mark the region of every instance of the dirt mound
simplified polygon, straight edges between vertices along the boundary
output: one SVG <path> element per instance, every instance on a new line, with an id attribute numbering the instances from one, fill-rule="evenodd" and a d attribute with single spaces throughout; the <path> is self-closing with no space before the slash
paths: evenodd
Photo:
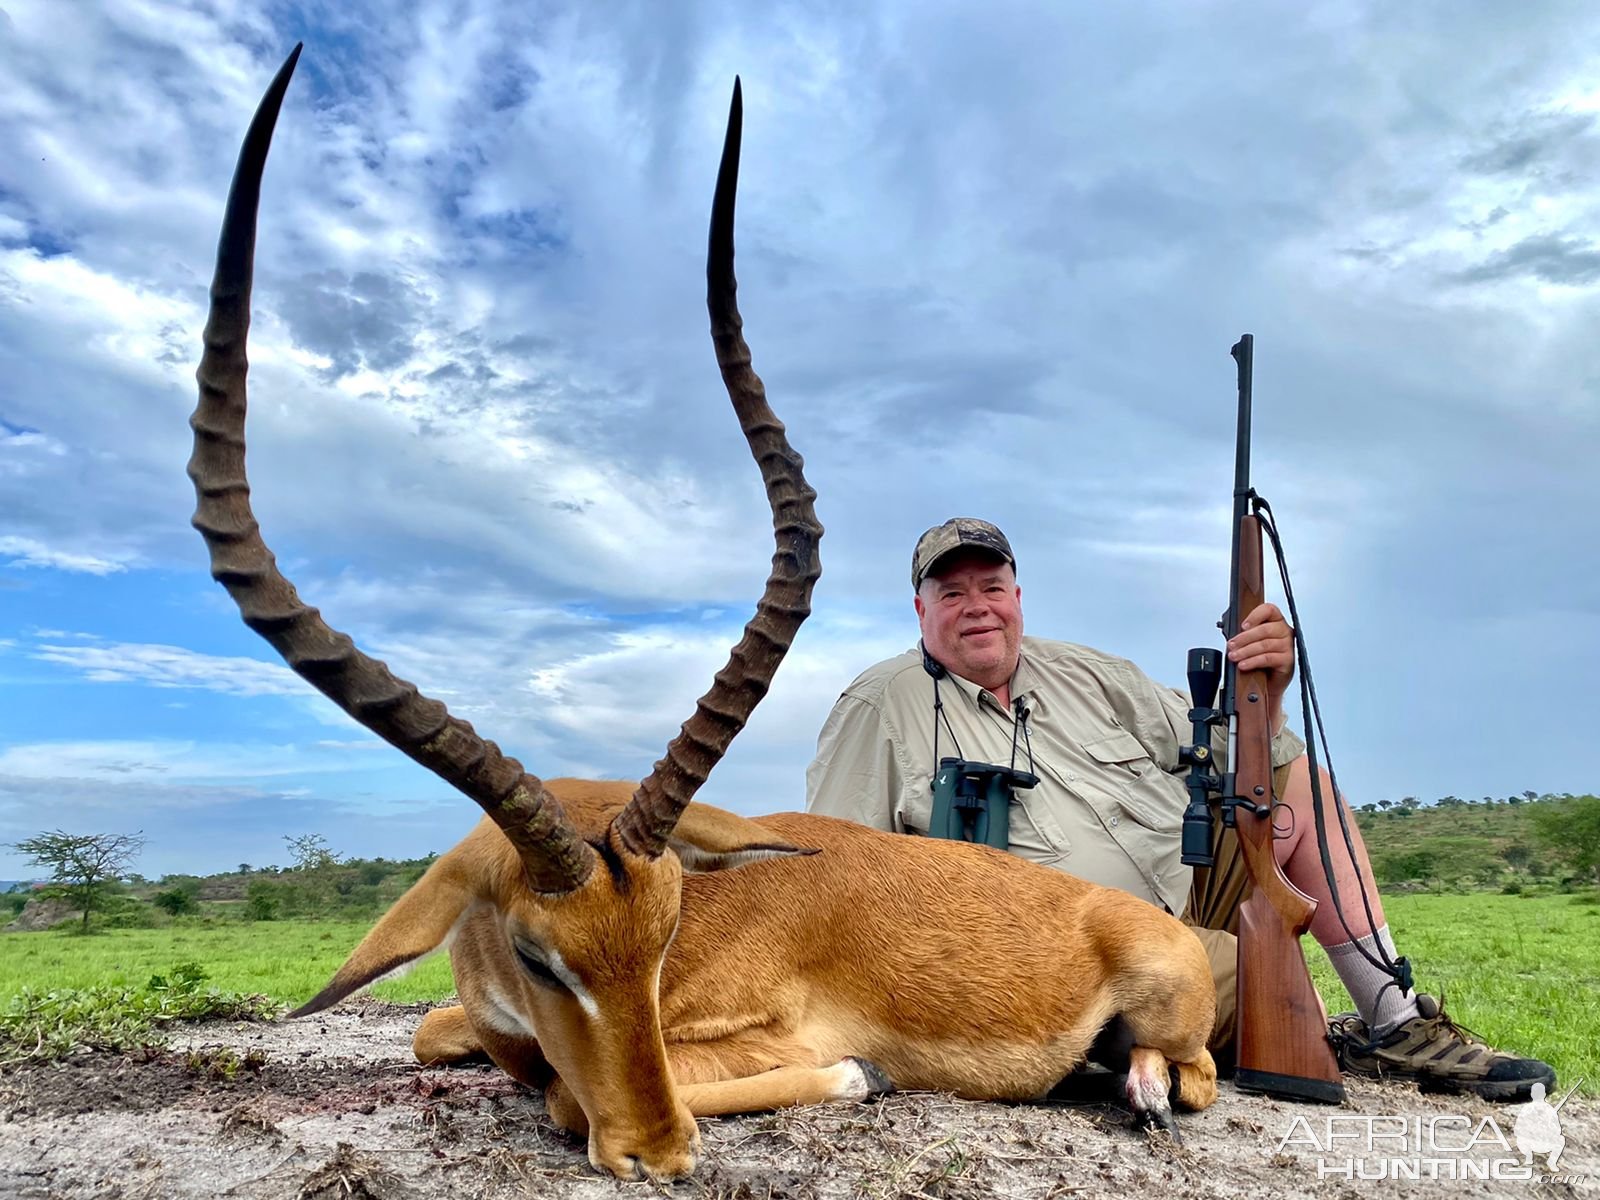
<path id="1" fill-rule="evenodd" d="M 425 1006 L 390 1006 L 365 1001 L 306 1021 L 196 1027 L 172 1050 L 147 1056 L 91 1056 L 0 1075 L 0 1195 L 28 1198 L 127 1196 L 279 1198 L 370 1197 L 386 1200 L 523 1197 L 586 1200 L 655 1194 L 724 1200 L 1006 1196 L 1032 1200 L 1071 1196 L 1146 1194 L 1277 1199 L 1304 1195 L 1357 1196 L 1380 1186 L 1399 1196 L 1600 1196 L 1600 1105 L 1574 1099 L 1560 1113 L 1567 1146 L 1558 1177 L 1459 1179 L 1401 1180 L 1375 1185 L 1361 1173 L 1409 1171 L 1420 1131 L 1449 1127 L 1457 1142 L 1478 1141 L 1459 1161 L 1521 1165 L 1514 1146 L 1494 1144 L 1490 1127 L 1512 1140 L 1516 1111 L 1458 1097 L 1421 1096 L 1414 1088 L 1352 1081 L 1348 1104 L 1338 1109 L 1283 1104 L 1239 1093 L 1228 1084 L 1211 1110 L 1182 1116 L 1184 1145 L 1131 1130 L 1126 1113 L 1104 1104 L 1007 1106 L 900 1093 L 869 1104 L 828 1106 L 701 1122 L 706 1155 L 692 1179 L 661 1189 L 603 1179 L 588 1166 L 585 1146 L 555 1129 L 539 1096 L 490 1067 L 423 1069 L 410 1059 L 410 1038 Z M 1392 1143 L 1368 1155 L 1351 1138 L 1375 1120 Z M 1342 1121 L 1338 1148 L 1329 1146 L 1328 1120 Z"/>

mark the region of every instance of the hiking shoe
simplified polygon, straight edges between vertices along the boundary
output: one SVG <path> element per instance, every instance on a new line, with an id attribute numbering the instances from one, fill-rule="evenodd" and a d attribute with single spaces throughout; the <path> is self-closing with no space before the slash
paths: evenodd
<path id="1" fill-rule="evenodd" d="M 1555 1072 L 1545 1063 L 1494 1049 L 1447 1017 L 1440 1001 L 1431 995 L 1417 994 L 1418 1015 L 1374 1039 L 1357 1013 L 1339 1014 L 1329 1021 L 1329 1036 L 1344 1071 L 1376 1078 L 1415 1080 L 1423 1091 L 1470 1091 L 1489 1101 L 1527 1101 L 1534 1083 L 1544 1083 L 1547 1093 L 1555 1088 Z"/>

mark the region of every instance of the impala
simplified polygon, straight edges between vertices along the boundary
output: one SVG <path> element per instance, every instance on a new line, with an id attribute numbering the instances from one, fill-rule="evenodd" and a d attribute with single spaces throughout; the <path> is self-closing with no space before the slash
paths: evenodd
<path id="1" fill-rule="evenodd" d="M 622 1177 L 672 1178 L 692 1171 L 700 1148 L 695 1117 L 875 1095 L 899 1086 L 991 1099 L 1036 1099 L 1083 1062 L 1094 1044 L 1120 1043 L 1129 1106 L 1146 1121 L 1174 1130 L 1168 1091 L 1185 1107 L 1203 1108 L 1216 1098 L 1215 1067 L 1205 1045 L 1215 1016 L 1212 979 L 1199 940 L 1174 918 L 1150 904 L 978 845 L 885 834 L 834 819 L 793 813 L 749 819 L 690 801 L 760 700 L 809 608 L 821 531 L 801 466 L 752 369 L 735 300 L 733 229 L 742 111 L 737 80 L 714 198 L 708 258 L 708 303 L 717 362 L 770 499 L 777 548 L 764 594 L 727 664 L 643 783 L 541 780 L 326 624 L 279 572 L 252 515 L 245 472 L 246 342 L 260 183 L 276 118 L 299 52 L 297 46 L 262 99 L 242 147 L 220 235 L 189 466 L 214 576 L 232 594 L 246 623 L 344 711 L 480 804 L 486 817 L 387 912 L 318 995 L 290 1015 L 314 1013 L 448 943 L 461 1005 L 430 1012 L 415 1037 L 422 1062 L 450 1062 L 482 1051 L 512 1077 L 544 1089 L 552 1117 L 587 1141 L 592 1165 Z"/>

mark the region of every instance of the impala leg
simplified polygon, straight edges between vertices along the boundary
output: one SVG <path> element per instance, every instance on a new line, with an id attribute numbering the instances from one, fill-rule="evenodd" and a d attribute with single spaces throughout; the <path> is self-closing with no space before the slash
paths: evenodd
<path id="1" fill-rule="evenodd" d="M 1126 1092 L 1131 1109 L 1150 1123 L 1177 1133 L 1171 1122 L 1169 1099 L 1190 1110 L 1203 1110 L 1217 1099 L 1216 1066 L 1206 1044 L 1216 1024 L 1216 992 L 1206 948 L 1193 934 L 1186 931 L 1170 945 L 1170 953 L 1144 957 L 1134 965 L 1134 976 L 1143 997 L 1123 1010 L 1097 1041 L 1119 1051 L 1126 1045 L 1128 1058 Z M 1176 1069 L 1176 1082 L 1171 1081 L 1168 1064 Z"/>
<path id="2" fill-rule="evenodd" d="M 1162 1129 L 1170 1133 L 1175 1141 L 1181 1141 L 1169 1100 L 1170 1077 L 1167 1058 L 1161 1051 L 1145 1046 L 1134 1046 L 1130 1052 L 1126 1086 L 1126 1095 L 1129 1106 L 1138 1122 L 1148 1128 Z"/>
<path id="3" fill-rule="evenodd" d="M 1144 1076 L 1137 1075 L 1133 1067 L 1133 1055 L 1136 1048 L 1130 1046 L 1120 1054 L 1103 1054 L 1093 1059 L 1114 1072 L 1115 1085 L 1122 1090 L 1136 1113 L 1141 1112 L 1135 1103 L 1135 1088 L 1142 1094 L 1151 1091 L 1156 1081 L 1165 1089 L 1168 1101 L 1190 1111 L 1200 1111 L 1210 1106 L 1218 1097 L 1216 1065 L 1208 1050 L 1201 1049 L 1193 1059 L 1186 1061 L 1168 1057 L 1167 1052 L 1146 1047 L 1141 1048 L 1147 1055 L 1161 1058 L 1158 1064 L 1153 1057 L 1149 1061 L 1151 1065 Z M 1176 1078 L 1167 1086 L 1169 1064 Z"/>
<path id="4" fill-rule="evenodd" d="M 557 1075 L 550 1081 L 545 1090 L 545 1103 L 547 1113 L 560 1128 L 577 1137 L 587 1138 L 590 1130 L 587 1115 L 570 1090 Z"/>
<path id="5" fill-rule="evenodd" d="M 863 1059 L 848 1057 L 829 1067 L 783 1066 L 740 1077 L 679 1084 L 679 1097 L 696 1117 L 767 1111 L 793 1106 L 841 1101 L 859 1101 L 895 1090 L 893 1083 L 877 1066 Z M 674 1046 L 668 1051 L 677 1077 L 705 1077 L 707 1063 L 684 1062 L 681 1075 L 678 1061 L 690 1055 L 676 1053 L 687 1048 Z"/>
<path id="6" fill-rule="evenodd" d="M 431 1010 L 426 1014 L 414 1037 L 413 1050 L 417 1061 L 425 1066 L 454 1064 L 486 1055 L 486 1050 L 468 1018 L 465 1009 L 459 1006 Z"/>
<path id="7" fill-rule="evenodd" d="M 458 1062 L 469 1053 L 481 1053 L 512 1078 L 529 1088 L 542 1089 L 549 1084 L 554 1073 L 537 1040 L 530 1032 L 514 1032 L 488 1024 L 473 1026 L 467 1018 L 465 1008 L 459 1007 L 430 1011 L 415 1036 L 413 1049 L 418 1059 L 425 1064 Z"/>
<path id="8" fill-rule="evenodd" d="M 1192 1111 L 1203 1110 L 1216 1101 L 1218 1095 L 1217 1082 L 1217 1068 L 1208 1050 L 1202 1049 L 1193 1061 L 1173 1061 L 1172 1065 L 1177 1075 L 1175 1100 L 1180 1106 Z"/>

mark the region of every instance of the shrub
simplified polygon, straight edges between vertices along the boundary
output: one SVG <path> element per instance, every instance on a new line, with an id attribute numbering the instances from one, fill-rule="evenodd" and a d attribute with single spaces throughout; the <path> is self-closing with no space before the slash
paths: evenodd
<path id="1" fill-rule="evenodd" d="M 175 965 L 167 975 L 153 976 L 143 988 L 107 986 L 47 991 L 26 989 L 0 1010 L 0 1066 L 55 1061 L 83 1049 L 116 1052 L 164 1047 L 163 1026 L 177 1020 L 240 1019 L 267 1019 L 279 1011 L 277 1003 L 262 996 L 233 993 L 202 987 L 207 975 L 197 963 L 186 962 Z"/>
<path id="2" fill-rule="evenodd" d="M 1586 795 L 1566 799 L 1557 804 L 1538 806 L 1533 818 L 1536 835 L 1586 883 L 1600 877 L 1600 797 Z"/>
<path id="3" fill-rule="evenodd" d="M 152 928 L 160 923 L 155 908 L 131 896 L 115 895 L 102 899 L 100 912 L 94 919 L 94 929 L 121 929 Z"/>
<path id="4" fill-rule="evenodd" d="M 375 887 L 379 885 L 389 876 L 390 868 L 388 864 L 379 862 L 366 862 L 358 870 L 358 876 L 362 885 L 369 887 Z"/>
<path id="5" fill-rule="evenodd" d="M 1412 852 L 1385 856 L 1376 866 L 1380 882 L 1395 883 L 1426 879 L 1434 873 L 1437 857 L 1428 850 L 1418 850 Z"/>
<path id="6" fill-rule="evenodd" d="M 280 907 L 277 889 L 273 884 L 259 880 L 251 883 L 248 888 L 243 913 L 248 921 L 270 921 L 278 919 Z"/>
<path id="7" fill-rule="evenodd" d="M 152 898 L 152 904 L 174 917 L 198 911 L 198 902 L 191 892 L 181 887 L 157 892 Z"/>

